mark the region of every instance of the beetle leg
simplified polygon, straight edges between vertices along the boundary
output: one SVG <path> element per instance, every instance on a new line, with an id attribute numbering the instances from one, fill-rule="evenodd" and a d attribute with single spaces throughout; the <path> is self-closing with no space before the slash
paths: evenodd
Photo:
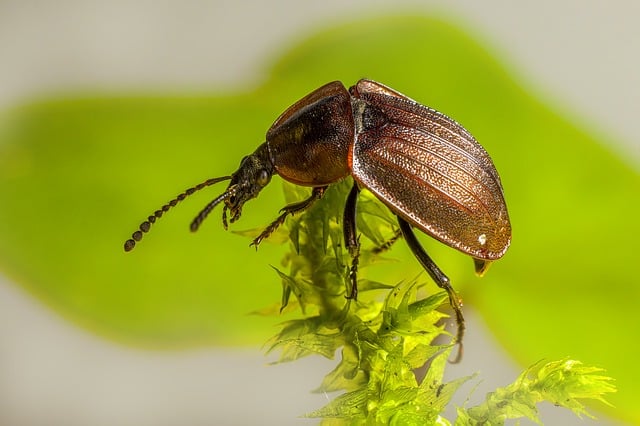
<path id="1" fill-rule="evenodd" d="M 465 329 L 465 325 L 460 302 L 448 278 L 433 261 L 420 244 L 414 233 L 410 224 L 399 216 L 398 219 L 401 231 L 408 245 L 415 256 L 438 286 L 446 291 L 448 295 L 450 304 L 455 313 L 457 325 L 457 332 L 455 341 L 459 346 L 459 350 L 457 355 L 453 362 L 455 363 L 459 362 L 462 356 L 463 349 L 462 342 Z"/>
<path id="2" fill-rule="evenodd" d="M 393 244 L 401 237 L 402 237 L 402 231 L 399 229 L 397 229 L 392 237 L 377 247 L 373 248 L 372 251 L 373 254 L 380 254 L 390 249 Z"/>
<path id="3" fill-rule="evenodd" d="M 357 272 L 359 261 L 360 246 L 359 239 L 356 235 L 356 210 L 357 198 L 360 190 L 355 182 L 347 198 L 344 211 L 343 222 L 343 230 L 345 245 L 348 250 L 352 260 L 350 272 L 351 289 L 347 298 L 350 299 L 357 299 Z"/>
<path id="4" fill-rule="evenodd" d="M 287 205 L 280 210 L 281 214 L 257 237 L 253 241 L 250 245 L 257 247 L 263 240 L 271 235 L 277 228 L 283 224 L 287 216 L 299 213 L 309 208 L 313 203 L 321 198 L 326 190 L 327 186 L 323 186 L 321 187 L 314 187 L 310 196 L 306 199 L 299 202 Z"/>

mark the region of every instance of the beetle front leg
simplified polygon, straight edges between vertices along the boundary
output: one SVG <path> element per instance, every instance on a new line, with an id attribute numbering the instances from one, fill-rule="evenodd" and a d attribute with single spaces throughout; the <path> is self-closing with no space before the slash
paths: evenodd
<path id="1" fill-rule="evenodd" d="M 310 196 L 305 200 L 285 206 L 280 211 L 280 216 L 275 220 L 257 237 L 253 241 L 250 245 L 258 247 L 258 246 L 263 240 L 271 235 L 277 228 L 283 224 L 287 216 L 299 213 L 309 208 L 313 203 L 321 198 L 328 186 L 323 186 L 321 187 L 314 187 Z"/>
<path id="2" fill-rule="evenodd" d="M 448 295 L 450 304 L 455 313 L 457 325 L 457 332 L 455 341 L 459 346 L 459 350 L 457 355 L 453 362 L 456 363 L 462 358 L 463 346 L 462 342 L 465 329 L 465 324 L 460 302 L 448 278 L 433 261 L 420 244 L 414 233 L 410 224 L 402 218 L 398 216 L 398 221 L 403 235 L 412 252 L 438 286 L 446 291 Z"/>
<path id="3" fill-rule="evenodd" d="M 360 190 L 355 182 L 347 198 L 344 211 L 343 222 L 343 232 L 345 245 L 348 250 L 352 260 L 350 272 L 351 289 L 347 298 L 350 299 L 357 299 L 357 272 L 359 261 L 360 248 L 359 239 L 356 234 L 356 210 L 357 198 Z"/>

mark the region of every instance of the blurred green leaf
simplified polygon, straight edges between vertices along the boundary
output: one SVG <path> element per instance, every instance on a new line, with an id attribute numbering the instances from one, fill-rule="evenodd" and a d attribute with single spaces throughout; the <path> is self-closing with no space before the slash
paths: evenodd
<path id="1" fill-rule="evenodd" d="M 277 265 L 282 249 L 264 244 L 256 255 L 248 240 L 224 231 L 212 216 L 196 235 L 189 235 L 188 223 L 203 205 L 223 190 L 222 186 L 192 197 L 162 219 L 134 252 L 125 254 L 121 244 L 145 217 L 177 193 L 199 181 L 233 172 L 241 158 L 261 143 L 270 124 L 288 105 L 329 80 L 341 80 L 348 85 L 365 76 L 382 82 L 462 122 L 489 151 L 501 175 L 514 231 L 512 246 L 503 260 L 496 262 L 482 282 L 473 277 L 470 259 L 424 237 L 425 245 L 464 297 L 465 305 L 479 309 L 501 342 L 525 366 L 539 360 L 569 357 L 605 367 L 617 381 L 619 392 L 610 398 L 616 415 L 640 422 L 635 396 L 640 393 L 640 367 L 632 361 L 640 340 L 638 258 L 637 239 L 640 234 L 640 174 L 607 147 L 608 141 L 597 140 L 527 91 L 478 42 L 458 28 L 436 19 L 413 17 L 389 17 L 340 26 L 321 32 L 296 46 L 273 66 L 270 79 L 253 93 L 196 98 L 156 97 L 81 97 L 40 102 L 6 113 L 0 128 L 0 264 L 3 272 L 69 319 L 120 341 L 153 346 L 263 342 L 271 324 L 264 317 L 244 315 L 279 299 L 279 278 L 267 264 Z M 233 229 L 252 229 L 268 224 L 284 203 L 277 180 L 259 198 L 246 206 L 241 222 Z M 407 260 L 364 269 L 362 278 L 391 282 L 418 274 L 420 269 L 401 242 L 389 254 Z"/>

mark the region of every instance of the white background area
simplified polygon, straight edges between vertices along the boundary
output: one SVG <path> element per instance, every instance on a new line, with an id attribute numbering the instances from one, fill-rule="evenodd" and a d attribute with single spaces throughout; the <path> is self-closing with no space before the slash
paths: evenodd
<path id="1" fill-rule="evenodd" d="M 636 1 L 551 1 L 521 2 L 501 0 L 421 1 L 378 1 L 366 0 L 309 2 L 298 0 L 249 1 L 100 2 L 73 0 L 49 1 L 0 1 L 0 111 L 29 99 L 73 90 L 191 92 L 212 89 L 228 91 L 259 85 L 275 55 L 319 27 L 383 13 L 412 11 L 437 12 L 464 24 L 523 77 L 519 80 L 556 106 L 573 112 L 571 119 L 591 130 L 610 135 L 619 143 L 614 147 L 637 166 L 640 162 L 640 26 L 640 4 Z M 316 357 L 287 365 L 269 366 L 261 349 L 207 349 L 179 352 L 148 352 L 123 347 L 98 338 L 72 325 L 25 294 L 20 288 L 0 277 L 0 425 L 179 425 L 310 424 L 297 416 L 326 404 L 327 396 L 310 393 L 336 363 Z M 484 381 L 474 395 L 475 401 L 492 388 L 510 383 L 522 369 L 507 359 L 473 310 L 465 306 L 468 327 L 464 363 L 449 368 L 453 378 L 479 371 Z M 582 421 L 551 405 L 542 411 L 547 424 L 615 424 L 600 418 L 598 422 Z"/>

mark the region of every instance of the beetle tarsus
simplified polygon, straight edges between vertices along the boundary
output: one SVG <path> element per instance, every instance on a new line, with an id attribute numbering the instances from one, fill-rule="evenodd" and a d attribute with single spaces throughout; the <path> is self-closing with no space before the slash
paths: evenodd
<path id="1" fill-rule="evenodd" d="M 281 214 L 268 226 L 264 229 L 260 235 L 254 239 L 250 245 L 257 247 L 263 240 L 267 238 L 281 226 L 289 215 L 297 214 L 306 210 L 316 201 L 322 197 L 327 187 L 323 186 L 321 187 L 314 187 L 310 196 L 306 199 L 299 202 L 287 205 L 280 210 Z"/>
<path id="2" fill-rule="evenodd" d="M 453 360 L 450 360 L 451 363 L 458 363 L 461 361 L 463 354 L 463 338 L 466 327 L 462 311 L 461 302 L 452 286 L 447 278 L 442 285 L 436 280 L 436 284 L 447 292 L 449 298 L 449 302 L 455 314 L 457 326 L 457 331 L 455 339 L 455 343 L 458 344 L 458 352 Z"/>
<path id="3" fill-rule="evenodd" d="M 357 244 L 353 247 L 349 247 L 349 251 L 352 259 L 352 262 L 350 270 L 349 275 L 351 286 L 349 293 L 345 298 L 350 299 L 357 300 L 358 291 L 357 282 L 357 274 L 359 263 L 360 249 L 359 236 L 357 239 Z"/>
<path id="4" fill-rule="evenodd" d="M 277 228 L 283 224 L 286 218 L 290 213 L 288 210 L 281 214 L 281 215 L 262 231 L 262 233 L 251 242 L 249 246 L 255 246 L 257 251 L 258 246 L 262 241 L 270 236 Z"/>
<path id="5" fill-rule="evenodd" d="M 357 280 L 357 274 L 359 265 L 360 249 L 360 235 L 355 240 L 355 245 L 349 245 L 347 246 L 350 256 L 352 260 L 351 265 L 349 272 L 349 276 L 350 288 L 347 288 L 348 294 L 345 295 L 345 298 L 351 300 L 357 300 L 358 291 Z M 353 231 L 355 234 L 355 229 Z"/>

